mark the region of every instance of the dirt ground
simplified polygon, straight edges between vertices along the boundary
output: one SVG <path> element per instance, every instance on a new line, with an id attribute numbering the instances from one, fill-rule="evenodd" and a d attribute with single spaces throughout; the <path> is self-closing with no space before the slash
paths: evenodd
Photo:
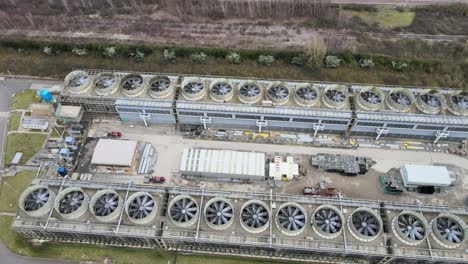
<path id="1" fill-rule="evenodd" d="M 413 202 L 417 199 L 426 204 L 432 204 L 458 206 L 463 206 L 468 188 L 468 162 L 463 158 L 444 153 L 430 152 L 418 152 L 407 150 L 390 150 L 363 148 L 352 150 L 307 147 L 282 145 L 245 143 L 220 141 L 205 141 L 182 138 L 180 135 L 176 135 L 174 130 L 166 127 L 151 127 L 122 125 L 115 123 L 98 123 L 90 130 L 90 136 L 98 136 L 110 131 L 118 130 L 123 133 L 122 138 L 149 142 L 153 144 L 158 154 L 157 161 L 154 168 L 155 174 L 167 177 L 166 186 L 203 187 L 208 189 L 229 190 L 238 190 L 244 192 L 267 192 L 270 187 L 267 182 L 263 182 L 248 184 L 227 183 L 184 179 L 179 176 L 178 171 L 183 148 L 202 148 L 227 149 L 264 152 L 268 155 L 275 153 L 291 153 L 307 171 L 307 176 L 291 182 L 278 182 L 274 192 L 292 194 L 301 194 L 304 186 L 317 186 L 319 181 L 326 180 L 330 187 L 342 189 L 344 194 L 350 198 L 380 200 L 389 200 Z M 383 193 L 379 180 L 379 176 L 406 163 L 419 164 L 435 164 L 435 160 L 439 164 L 447 164 L 450 172 L 455 181 L 453 186 L 445 193 L 428 195 L 406 192 L 402 195 L 388 195 Z M 318 153 L 338 153 L 372 157 L 377 163 L 366 174 L 353 177 L 323 171 L 312 167 L 309 160 L 310 156 Z M 131 179 L 138 183 L 142 182 L 144 176 L 124 176 L 120 175 L 114 176 L 107 175 L 102 178 L 94 178 L 108 181 L 127 182 Z"/>

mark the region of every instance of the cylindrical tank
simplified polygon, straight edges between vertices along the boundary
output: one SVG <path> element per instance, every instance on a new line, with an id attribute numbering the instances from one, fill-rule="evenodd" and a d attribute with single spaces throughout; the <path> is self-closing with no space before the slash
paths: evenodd
<path id="1" fill-rule="evenodd" d="M 348 95 L 347 90 L 345 85 L 337 85 L 333 84 L 335 85 L 327 85 L 322 94 L 322 102 L 328 107 L 334 109 L 341 109 L 345 107 L 348 103 Z"/>
<path id="2" fill-rule="evenodd" d="M 141 75 L 137 74 L 128 74 L 122 78 L 120 84 L 120 88 L 123 94 L 128 97 L 137 97 L 141 95 L 145 92 L 146 87 L 146 83 L 144 79 Z"/>
<path id="3" fill-rule="evenodd" d="M 188 77 L 183 80 L 181 88 L 182 90 L 182 95 L 186 100 L 195 101 L 199 100 L 204 97 L 207 91 L 205 84 L 200 78 L 196 77 Z"/>
<path id="4" fill-rule="evenodd" d="M 447 104 L 446 99 L 443 94 L 435 90 L 425 90 L 418 95 L 416 101 L 416 107 L 422 112 L 428 114 L 437 114 L 441 112 L 441 110 L 446 108 Z"/>
<path id="5" fill-rule="evenodd" d="M 383 231 L 383 223 L 381 218 L 379 214 L 372 209 L 363 207 L 359 207 L 353 212 L 349 215 L 347 223 L 348 229 L 353 237 L 361 241 L 365 242 L 369 242 L 373 241 L 381 235 Z"/>
<path id="6" fill-rule="evenodd" d="M 264 231 L 269 227 L 269 223 L 270 211 L 267 205 L 263 201 L 257 200 L 250 200 L 243 205 L 240 212 L 240 222 L 243 228 L 247 231 L 251 233 L 260 233 Z"/>
<path id="7" fill-rule="evenodd" d="M 184 228 L 190 227 L 196 223 L 198 219 L 199 209 L 198 204 L 195 199 L 191 196 L 187 195 L 178 195 L 171 200 L 168 206 L 168 215 L 172 223 L 177 226 Z"/>
<path id="8" fill-rule="evenodd" d="M 359 106 L 363 109 L 369 111 L 376 111 L 382 108 L 385 96 L 384 92 L 378 88 L 374 86 L 370 87 L 366 87 L 360 90 L 357 96 L 356 97 L 356 101 Z"/>
<path id="9" fill-rule="evenodd" d="M 210 84 L 210 95 L 211 99 L 217 102 L 224 102 L 228 101 L 233 98 L 234 93 L 234 89 L 232 84 L 229 80 L 225 79 L 214 79 Z"/>
<path id="10" fill-rule="evenodd" d="M 135 224 L 142 225 L 150 223 L 156 217 L 158 210 L 158 206 L 154 197 L 150 194 L 146 192 L 138 192 L 131 195 L 127 200 L 125 208 L 126 213 L 130 221 Z"/>
<path id="11" fill-rule="evenodd" d="M 168 77 L 164 76 L 156 76 L 152 78 L 151 78 L 148 85 L 149 89 L 149 95 L 154 98 L 157 99 L 161 99 L 168 98 L 172 93 L 173 95 L 174 87 L 174 82 L 171 81 Z"/>
<path id="12" fill-rule="evenodd" d="M 468 116 L 468 92 L 466 91 L 457 91 L 453 93 L 451 93 L 448 97 L 448 106 L 449 106 L 448 110 L 453 114 L 463 116 Z"/>
<path id="13" fill-rule="evenodd" d="M 266 98 L 271 101 L 272 101 L 274 105 L 282 105 L 286 104 L 289 100 L 290 92 L 288 86 L 283 82 L 273 82 L 268 85 L 266 92 Z"/>
<path id="14" fill-rule="evenodd" d="M 119 87 L 117 79 L 117 77 L 114 73 L 108 72 L 102 72 L 95 77 L 94 82 L 94 89 L 95 93 L 102 96 L 106 96 L 114 94 L 118 89 Z"/>
<path id="15" fill-rule="evenodd" d="M 239 82 L 237 94 L 240 101 L 246 104 L 252 104 L 256 103 L 261 100 L 262 96 L 262 86 L 258 83 L 255 81 L 251 80 L 247 80 L 240 83 Z"/>
<path id="16" fill-rule="evenodd" d="M 19 208 L 23 211 L 28 215 L 32 217 L 39 218 L 46 217 L 52 209 L 55 197 L 55 194 L 47 186 L 43 185 L 35 185 L 27 188 L 21 195 L 19 199 Z"/>
<path id="17" fill-rule="evenodd" d="M 408 89 L 402 88 L 393 88 L 389 93 L 387 97 L 386 95 L 385 101 L 387 106 L 392 110 L 396 112 L 409 112 L 415 100 L 414 96 Z"/>
<path id="18" fill-rule="evenodd" d="M 123 202 L 119 195 L 114 190 L 108 189 L 104 189 L 106 190 L 101 190 L 95 193 L 92 197 L 89 204 L 90 210 L 97 220 L 101 222 L 107 223 L 112 222 L 117 220 L 120 214 L 123 209 Z"/>
<path id="19" fill-rule="evenodd" d="M 205 207 L 204 213 L 205 219 L 206 224 L 211 228 L 215 230 L 224 230 L 230 227 L 234 221 L 234 208 L 229 200 L 225 198 L 221 197 L 217 197 L 210 199 L 207 203 Z"/>
<path id="20" fill-rule="evenodd" d="M 69 220 L 76 219 L 82 216 L 86 212 L 88 208 L 89 198 L 87 194 L 80 188 L 76 187 L 69 187 L 57 194 L 54 205 L 55 211 L 64 219 Z"/>
<path id="21" fill-rule="evenodd" d="M 320 96 L 319 88 L 315 85 L 304 83 L 305 84 L 301 84 L 296 87 L 294 97 L 294 101 L 299 105 L 305 107 L 312 107 L 316 105 L 319 101 L 319 94 Z"/>
<path id="22" fill-rule="evenodd" d="M 79 71 L 74 71 L 70 73 L 65 77 L 64 81 L 65 89 L 74 94 L 81 94 L 87 92 L 91 89 L 92 85 L 92 80 L 91 78 L 86 72 L 78 70 Z"/>

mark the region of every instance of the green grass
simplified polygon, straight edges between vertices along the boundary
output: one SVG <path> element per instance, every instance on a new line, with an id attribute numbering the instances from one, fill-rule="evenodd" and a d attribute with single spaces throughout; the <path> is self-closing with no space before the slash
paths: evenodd
<path id="1" fill-rule="evenodd" d="M 20 195 L 31 183 L 35 175 L 35 171 L 22 171 L 13 176 L 3 177 L 1 181 L 0 198 L 0 212 L 16 212 L 18 208 L 18 204 L 17 203 Z"/>
<path id="2" fill-rule="evenodd" d="M 9 131 L 17 131 L 19 127 L 21 118 L 21 116 L 16 115 L 12 114 L 9 121 Z"/>
<path id="3" fill-rule="evenodd" d="M 36 97 L 36 90 L 25 90 L 20 92 L 19 92 L 14 95 L 11 100 L 11 109 L 14 110 L 19 110 L 17 109 L 25 110 L 28 108 L 30 103 L 39 102 L 42 100 L 38 97 Z"/>
<path id="4" fill-rule="evenodd" d="M 9 163 L 13 158 L 16 152 L 22 152 L 23 154 L 20 164 L 23 164 L 29 160 L 34 154 L 40 150 L 46 138 L 46 135 L 40 134 L 15 133 L 14 133 L 8 135 L 7 140 L 7 144 L 5 158 L 5 163 Z"/>
<path id="5" fill-rule="evenodd" d="M 415 16 L 415 12 L 400 12 L 396 10 L 384 9 L 377 12 L 355 11 L 351 11 L 352 14 L 360 18 L 365 22 L 370 25 L 378 24 L 379 27 L 383 29 L 392 29 L 398 27 L 405 27 L 411 25 L 413 21 Z"/>

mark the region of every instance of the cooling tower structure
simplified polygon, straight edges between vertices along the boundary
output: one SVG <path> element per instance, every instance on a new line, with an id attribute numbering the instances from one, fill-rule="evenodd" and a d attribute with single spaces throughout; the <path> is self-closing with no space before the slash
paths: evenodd
<path id="1" fill-rule="evenodd" d="M 458 92 L 451 93 L 448 97 L 448 110 L 453 114 L 461 116 L 468 116 L 468 92 L 464 91 L 456 91 Z"/>
<path id="2" fill-rule="evenodd" d="M 69 220 L 76 219 L 82 216 L 88 209 L 89 198 L 87 194 L 80 188 L 76 187 L 70 187 L 57 194 L 54 205 L 55 211 L 59 214 L 61 218 Z"/>
<path id="3" fill-rule="evenodd" d="M 417 96 L 416 103 L 416 107 L 422 112 L 426 114 L 436 114 L 440 113 L 442 109 L 445 109 L 447 104 L 446 99 L 443 94 L 435 90 L 427 90 L 422 92 Z"/>
<path id="4" fill-rule="evenodd" d="M 94 90 L 96 94 L 103 96 L 108 96 L 113 94 L 118 91 L 119 85 L 117 80 L 117 76 L 113 73 L 109 72 L 102 72 L 95 77 L 94 82 Z"/>
<path id="5" fill-rule="evenodd" d="M 151 78 L 148 83 L 148 92 L 150 96 L 156 99 L 163 99 L 167 98 L 171 95 L 172 95 L 175 88 L 175 85 L 168 77 L 164 76 L 156 76 L 152 78 Z"/>
<path id="6" fill-rule="evenodd" d="M 251 80 L 245 80 L 247 81 L 242 81 L 238 86 L 238 92 L 237 94 L 240 101 L 246 104 L 252 104 L 256 103 L 261 100 L 262 94 L 262 88 L 260 84 L 255 81 Z"/>
<path id="7" fill-rule="evenodd" d="M 343 229 L 344 221 L 344 217 L 340 210 L 336 207 L 331 205 L 322 205 L 317 208 L 314 213 L 312 217 L 313 229 L 320 237 L 327 239 L 332 239 L 338 237 L 341 233 Z"/>
<path id="8" fill-rule="evenodd" d="M 282 105 L 286 104 L 289 100 L 290 92 L 288 86 L 283 82 L 271 82 L 273 83 L 269 84 L 266 90 L 266 99 L 272 101 L 274 105 Z"/>
<path id="9" fill-rule="evenodd" d="M 386 103 L 388 107 L 392 110 L 396 112 L 409 112 L 415 100 L 414 96 L 408 89 L 402 88 L 393 88 L 389 93 L 385 100 Z"/>
<path id="10" fill-rule="evenodd" d="M 356 101 L 359 106 L 363 109 L 369 111 L 376 111 L 382 108 L 385 97 L 385 95 L 383 91 L 376 87 L 366 87 L 362 89 L 361 89 L 358 94 L 356 98 Z"/>
<path id="11" fill-rule="evenodd" d="M 183 80 L 181 88 L 182 90 L 182 96 L 187 100 L 191 101 L 195 101 L 199 100 L 204 97 L 207 92 L 207 88 L 206 88 L 204 83 L 200 78 L 194 77 L 188 77 Z"/>
<path id="12" fill-rule="evenodd" d="M 120 85 L 120 89 L 122 93 L 123 94 L 127 97 L 137 97 L 141 95 L 145 92 L 146 88 L 146 84 L 144 79 L 141 75 L 137 74 L 128 74 L 121 79 Z"/>
<path id="13" fill-rule="evenodd" d="M 41 185 L 36 185 L 28 188 L 22 193 L 19 199 L 19 208 L 23 211 L 29 216 L 36 218 L 46 217 L 51 210 L 52 210 L 55 197 L 55 194 L 47 186 Z"/>
<path id="14" fill-rule="evenodd" d="M 234 94 L 234 90 L 233 85 L 229 80 L 225 79 L 214 79 L 210 84 L 210 97 L 213 101 L 218 102 L 224 102 L 228 101 L 232 98 Z"/>
<path id="15" fill-rule="evenodd" d="M 126 201 L 125 210 L 129 220 L 135 224 L 140 225 L 148 224 L 150 222 L 156 217 L 158 210 L 156 202 L 153 196 L 146 192 L 138 192 L 131 195 Z"/>
<path id="16" fill-rule="evenodd" d="M 383 233 L 383 223 L 381 218 L 378 213 L 371 209 L 363 207 L 358 208 L 350 214 L 347 221 L 347 225 L 348 229 L 354 238 L 361 241 L 366 242 L 370 242 L 374 240 L 378 237 Z"/>
<path id="17" fill-rule="evenodd" d="M 121 211 L 123 208 L 123 201 L 121 197 L 115 191 L 110 189 L 102 190 L 95 193 L 92 197 L 90 201 L 89 208 L 91 212 L 95 217 L 99 221 L 105 223 L 116 221 L 120 215 Z"/>
<path id="18" fill-rule="evenodd" d="M 317 85 L 309 84 L 300 84 L 295 88 L 294 97 L 294 101 L 299 105 L 303 107 L 311 107 L 315 106 L 319 102 L 319 98 L 320 94 L 319 89 Z"/>
<path id="19" fill-rule="evenodd" d="M 397 239 L 403 243 L 407 245 L 414 246 L 421 244 L 425 240 L 427 236 L 429 231 L 429 227 L 427 221 L 422 214 L 411 211 L 404 211 L 394 217 L 391 224 L 392 230 Z"/>
<path id="20" fill-rule="evenodd" d="M 184 228 L 192 227 L 196 222 L 198 220 L 199 208 L 198 204 L 194 198 L 188 195 L 179 195 L 172 199 L 168 206 L 168 214 L 172 223 L 177 226 Z"/>
<path id="21" fill-rule="evenodd" d="M 347 105 L 348 101 L 348 95 L 346 86 L 342 85 L 328 85 L 324 90 L 322 96 L 322 102 L 328 107 L 334 109 L 342 109 Z"/>
<path id="22" fill-rule="evenodd" d="M 288 236 L 296 236 L 302 233 L 306 227 L 307 221 L 307 213 L 304 207 L 294 202 L 289 202 L 283 204 L 278 208 L 275 220 L 276 220 L 276 225 L 279 230 L 284 234 Z"/>
<path id="23" fill-rule="evenodd" d="M 451 214 L 442 214 L 431 220 L 430 224 L 431 228 L 431 237 L 441 246 L 445 248 L 457 248 L 464 244 L 466 238 L 468 234 L 468 228 L 464 221 L 459 217 L 455 215 Z"/>
<path id="24" fill-rule="evenodd" d="M 92 80 L 90 76 L 86 72 L 78 70 L 79 71 L 74 71 L 70 73 L 65 77 L 64 81 L 65 87 L 70 93 L 75 94 L 82 94 L 88 92 L 92 87 Z"/>
<path id="25" fill-rule="evenodd" d="M 270 212 L 267 205 L 263 201 L 257 200 L 250 200 L 243 205 L 240 211 L 240 222 L 243 228 L 247 231 L 251 233 L 260 233 L 266 230 L 269 226 Z"/>
<path id="26" fill-rule="evenodd" d="M 235 218 L 234 215 L 234 209 L 232 203 L 228 200 L 224 198 L 220 197 L 216 197 L 211 199 L 207 202 L 204 212 L 205 220 L 206 224 L 211 228 L 215 230 L 223 230 L 229 228 L 233 223 Z"/>

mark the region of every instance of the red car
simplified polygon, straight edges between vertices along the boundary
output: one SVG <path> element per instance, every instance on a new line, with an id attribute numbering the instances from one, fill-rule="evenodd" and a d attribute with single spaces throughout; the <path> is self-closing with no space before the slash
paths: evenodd
<path id="1" fill-rule="evenodd" d="M 119 138 L 122 136 L 122 133 L 117 131 L 113 131 L 107 134 L 108 137 Z"/>

